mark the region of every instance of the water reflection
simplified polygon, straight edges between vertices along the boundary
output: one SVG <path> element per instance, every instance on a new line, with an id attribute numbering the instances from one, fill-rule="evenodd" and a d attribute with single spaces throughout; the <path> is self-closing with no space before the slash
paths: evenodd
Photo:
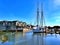
<path id="1" fill-rule="evenodd" d="M 23 36 L 15 39 L 18 39 L 19 41 L 15 44 L 18 45 L 21 44 L 21 45 L 36 45 L 40 43 L 37 40 L 39 40 L 40 39 L 37 33 L 37 35 L 34 35 L 30 33 L 23 33 Z M 16 34 L 19 35 L 19 34 Z M 17 37 L 18 37 L 18 36 Z M 20 39 L 20 40 L 19 39 Z"/>
<path id="2" fill-rule="evenodd" d="M 45 38 L 46 42 L 45 41 L 46 45 L 60 45 L 60 42 L 59 44 L 60 40 L 60 35 L 58 34 L 51 34 L 53 35 L 48 34 Z"/>
<path id="3" fill-rule="evenodd" d="M 0 38 L 0 45 L 15 45 L 15 34 L 11 32 L 2 32 Z"/>
<path id="4" fill-rule="evenodd" d="M 24 33 L 22 32 L 16 32 L 18 33 L 14 32 L 15 33 L 9 32 L 10 33 L 4 32 L 5 33 L 1 34 L 0 39 L 0 45 L 2 44 L 3 45 L 60 45 L 60 35 L 58 34 L 49 34 L 41 33 L 35 34 L 31 32 Z M 4 43 L 3 44 L 1 38 L 2 36 L 3 35 L 9 36 L 8 37 L 8 41 L 7 41 Z"/>
<path id="5" fill-rule="evenodd" d="M 18 42 L 20 42 L 15 44 L 18 45 L 60 45 L 59 41 L 60 43 L 60 35 L 58 34 L 45 34 L 41 33 L 35 34 L 29 33 L 25 33 L 21 35 L 23 37 L 20 37 Z M 17 35 L 19 35 L 18 33 Z M 17 37 L 16 39 L 18 39 Z M 57 43 L 56 44 L 56 42 L 57 42 Z"/>

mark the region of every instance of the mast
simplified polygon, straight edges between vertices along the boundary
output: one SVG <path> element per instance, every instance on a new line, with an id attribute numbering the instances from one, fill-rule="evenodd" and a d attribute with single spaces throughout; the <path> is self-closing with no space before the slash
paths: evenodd
<path id="1" fill-rule="evenodd" d="M 39 1 L 37 0 L 37 28 L 39 25 Z"/>
<path id="2" fill-rule="evenodd" d="M 39 15 L 39 0 L 37 0 L 37 27 L 39 27 L 39 19 L 40 19 L 40 23 L 41 29 L 42 29 L 45 22 L 44 21 L 43 9 L 43 2 L 41 2 L 41 17 Z M 39 17 L 40 17 L 40 18 L 39 18 Z"/>
<path id="3" fill-rule="evenodd" d="M 43 27 L 43 23 L 44 19 L 42 18 L 44 18 L 43 13 L 43 3 L 41 1 L 41 21 L 40 19 L 41 30 Z"/>

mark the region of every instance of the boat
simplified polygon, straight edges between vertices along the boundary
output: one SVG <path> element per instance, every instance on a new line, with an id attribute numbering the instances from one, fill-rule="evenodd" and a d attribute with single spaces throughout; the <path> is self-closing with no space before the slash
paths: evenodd
<path id="1" fill-rule="evenodd" d="M 33 29 L 33 33 L 45 33 L 45 29 L 44 28 L 40 29 L 42 28 L 35 28 L 37 29 Z"/>
<path id="2" fill-rule="evenodd" d="M 43 16 L 43 3 L 41 3 L 41 16 L 40 20 L 41 18 L 40 23 L 40 27 L 39 24 L 39 1 L 37 1 L 37 25 L 35 29 L 33 27 L 33 33 L 44 33 L 45 31 L 44 27 L 43 26 L 43 19 L 44 21 Z"/>

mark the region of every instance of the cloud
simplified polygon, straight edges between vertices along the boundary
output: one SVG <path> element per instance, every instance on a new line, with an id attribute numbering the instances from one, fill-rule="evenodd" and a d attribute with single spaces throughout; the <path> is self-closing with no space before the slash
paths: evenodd
<path id="1" fill-rule="evenodd" d="M 59 19 L 60 19 L 60 16 L 57 16 L 54 18 Z"/>
<path id="2" fill-rule="evenodd" d="M 60 16 L 57 16 L 55 20 L 56 23 L 60 23 Z"/>
<path id="3" fill-rule="evenodd" d="M 52 26 L 56 25 L 60 25 L 60 13 L 59 12 L 56 12 L 52 13 L 52 17 L 51 15 L 52 18 L 48 21 L 51 23 L 47 23 Z"/>
<path id="4" fill-rule="evenodd" d="M 60 21 L 60 19 L 55 21 L 59 23 Z"/>
<path id="5" fill-rule="evenodd" d="M 56 23 L 60 23 L 60 16 L 55 16 L 55 21 Z"/>
<path id="6" fill-rule="evenodd" d="M 60 6 L 60 0 L 53 0 L 54 5 L 56 6 Z"/>

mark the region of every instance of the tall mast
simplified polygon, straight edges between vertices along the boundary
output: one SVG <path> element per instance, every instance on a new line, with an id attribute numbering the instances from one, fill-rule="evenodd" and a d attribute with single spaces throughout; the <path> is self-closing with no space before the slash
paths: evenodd
<path id="1" fill-rule="evenodd" d="M 37 0 L 37 28 L 39 25 L 39 1 Z"/>
<path id="2" fill-rule="evenodd" d="M 41 20 L 40 23 L 42 29 L 43 27 L 43 3 L 41 1 Z"/>

